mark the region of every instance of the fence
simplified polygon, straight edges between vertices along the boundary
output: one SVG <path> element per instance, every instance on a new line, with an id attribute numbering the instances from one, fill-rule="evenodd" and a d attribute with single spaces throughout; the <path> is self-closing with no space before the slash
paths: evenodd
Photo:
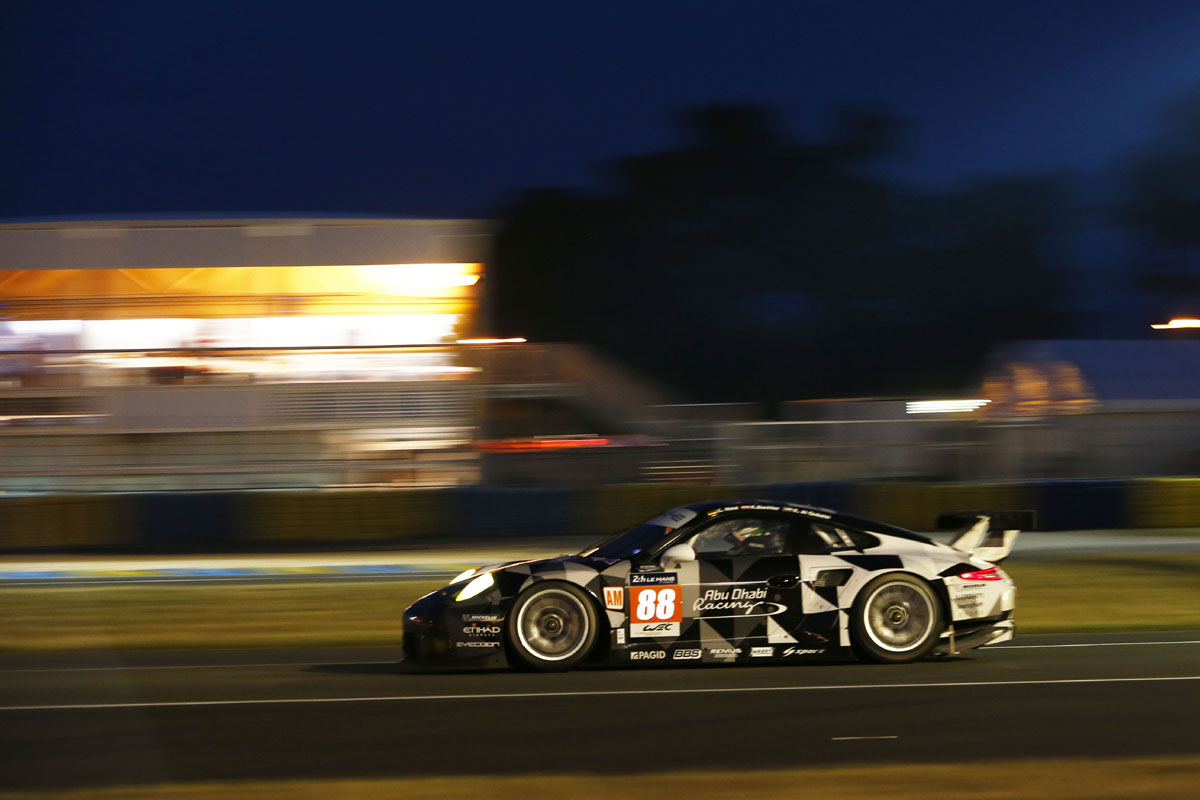
<path id="1" fill-rule="evenodd" d="M 136 548 L 148 549 L 258 547 L 288 544 L 342 546 L 365 542 L 429 541 L 492 536 L 599 536 L 637 523 L 664 509 L 704 499 L 747 498 L 800 502 L 847 511 L 916 530 L 932 529 L 937 514 L 954 509 L 1036 509 L 1042 530 L 1200 527 L 1200 479 L 1132 479 L 994 483 L 822 482 L 743 486 L 702 487 L 661 483 L 598 486 L 590 489 L 491 489 L 476 487 L 421 490 L 337 490 L 315 491 L 155 493 L 0 497 L 0 550 Z"/>

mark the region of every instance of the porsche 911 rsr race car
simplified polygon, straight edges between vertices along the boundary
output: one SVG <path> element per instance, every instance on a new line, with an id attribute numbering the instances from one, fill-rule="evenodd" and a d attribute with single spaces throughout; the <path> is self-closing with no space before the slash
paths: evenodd
<path id="1" fill-rule="evenodd" d="M 770 663 L 849 655 L 876 662 L 904 662 L 1010 640 L 1014 634 L 1014 582 L 994 564 L 1008 555 L 1019 528 L 1032 527 L 1032 512 L 984 511 L 943 515 L 942 524 L 963 523 L 960 535 L 949 546 L 910 531 L 830 510 L 788 503 L 708 501 L 673 509 L 574 555 L 493 565 L 464 571 L 446 587 L 425 596 L 404 611 L 405 661 L 452 666 L 504 667 L 515 664 L 541 670 L 564 670 L 585 662 L 621 664 Z"/>

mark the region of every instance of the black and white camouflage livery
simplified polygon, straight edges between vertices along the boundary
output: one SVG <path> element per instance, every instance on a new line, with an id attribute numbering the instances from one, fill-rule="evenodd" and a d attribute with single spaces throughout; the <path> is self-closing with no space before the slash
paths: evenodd
<path id="1" fill-rule="evenodd" d="M 993 563 L 1008 555 L 1018 528 L 1032 525 L 1031 512 L 961 512 L 943 521 L 966 523 L 952 546 L 909 531 L 830 510 L 785 502 L 702 502 L 675 509 L 577 555 L 493 565 L 466 572 L 449 585 L 418 600 L 404 614 L 404 648 L 407 661 L 450 666 L 504 667 L 515 664 L 540 669 L 567 669 L 583 662 L 620 664 L 767 663 L 856 655 L 875 662 L 903 662 L 1010 640 L 1014 632 L 1015 589 L 1012 580 Z"/>

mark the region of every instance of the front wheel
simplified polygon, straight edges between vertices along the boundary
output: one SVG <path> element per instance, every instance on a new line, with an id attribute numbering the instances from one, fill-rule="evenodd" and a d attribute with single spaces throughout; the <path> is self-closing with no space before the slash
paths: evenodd
<path id="1" fill-rule="evenodd" d="M 860 592 L 852 608 L 851 631 L 852 646 L 861 659 L 882 663 L 902 663 L 916 660 L 928 654 L 936 645 L 942 629 L 942 607 L 929 584 L 912 575 L 894 573 L 881 576 L 868 583 Z"/>
<path id="2" fill-rule="evenodd" d="M 582 661 L 591 653 L 598 636 L 598 621 L 595 607 L 584 592 L 574 585 L 557 582 L 546 582 L 533 585 L 521 593 L 514 604 L 507 632 L 509 643 L 516 657 L 527 666 L 540 671 L 556 671 L 569 669 Z"/>

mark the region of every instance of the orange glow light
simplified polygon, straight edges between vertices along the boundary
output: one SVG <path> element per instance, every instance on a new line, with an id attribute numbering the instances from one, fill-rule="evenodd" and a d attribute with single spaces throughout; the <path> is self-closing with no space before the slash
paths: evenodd
<path id="1" fill-rule="evenodd" d="M 516 337 L 512 338 L 487 338 L 465 339 L 458 340 L 457 343 L 461 345 L 484 345 L 495 344 L 518 343 L 525 343 L 527 340 L 521 337 Z"/>
<path id="2" fill-rule="evenodd" d="M 1200 319 L 1186 318 L 1171 319 L 1168 324 L 1154 324 L 1150 327 L 1154 329 L 1171 329 L 1194 328 L 1200 328 Z"/>

